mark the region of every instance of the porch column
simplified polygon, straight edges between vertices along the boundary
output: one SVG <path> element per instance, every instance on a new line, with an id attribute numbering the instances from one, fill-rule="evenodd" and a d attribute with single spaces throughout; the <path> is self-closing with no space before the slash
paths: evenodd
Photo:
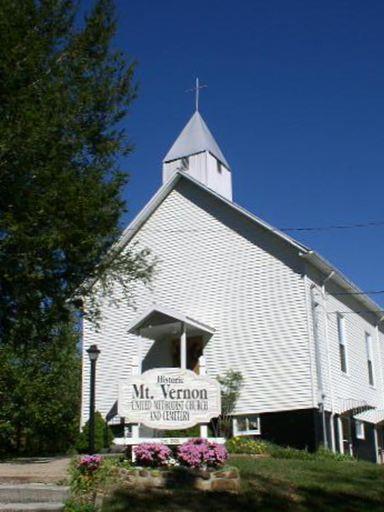
<path id="1" fill-rule="evenodd" d="M 205 358 L 202 354 L 199 359 L 199 374 L 202 375 L 206 375 L 206 365 Z M 208 438 L 208 425 L 206 424 L 200 424 L 200 437 L 203 438 Z"/>
<path id="2" fill-rule="evenodd" d="M 376 463 L 380 463 L 379 451 L 378 438 L 377 426 L 375 423 L 373 427 L 374 439 L 374 444 L 376 460 Z"/>
<path id="3" fill-rule="evenodd" d="M 180 349 L 180 365 L 181 369 L 186 369 L 187 367 L 187 335 L 186 326 L 185 322 L 182 322 L 181 325 Z"/>
<path id="4" fill-rule="evenodd" d="M 339 415 L 337 419 L 338 425 L 338 429 L 339 445 L 339 449 L 341 454 L 345 453 L 344 452 L 343 435 L 343 425 L 340 417 Z"/>

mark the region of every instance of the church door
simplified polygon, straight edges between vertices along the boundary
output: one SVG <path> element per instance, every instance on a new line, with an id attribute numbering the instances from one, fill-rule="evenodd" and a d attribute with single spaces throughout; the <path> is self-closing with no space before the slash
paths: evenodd
<path id="1" fill-rule="evenodd" d="M 203 340 L 201 336 L 197 336 L 195 337 L 191 337 L 187 339 L 187 369 L 191 370 L 198 374 L 199 374 L 199 358 L 203 353 Z M 174 367 L 180 367 L 180 340 L 172 340 L 172 361 Z"/>

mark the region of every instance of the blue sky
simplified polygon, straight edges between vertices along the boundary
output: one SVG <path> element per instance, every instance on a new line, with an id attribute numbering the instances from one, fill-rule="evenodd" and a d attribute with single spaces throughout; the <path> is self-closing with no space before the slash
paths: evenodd
<path id="1" fill-rule="evenodd" d="M 116 0 L 119 25 L 116 44 L 138 60 L 137 78 L 140 83 L 139 97 L 125 125 L 137 149 L 122 164 L 131 174 L 131 181 L 126 190 L 129 212 L 124 221 L 128 222 L 145 204 L 161 184 L 161 160 L 193 111 L 194 98 L 184 91 L 193 86 L 195 76 L 208 85 L 201 96 L 201 112 L 232 167 L 235 201 L 276 226 L 318 226 L 376 221 L 384 221 L 383 191 L 384 187 L 384 3 L 380 0 L 321 0 L 219 0 Z M 365 290 L 384 289 L 383 261 L 384 245 L 384 226 L 365 229 L 291 233 L 294 237 L 316 249 Z M 384 294 L 374 298 L 384 305 Z"/>

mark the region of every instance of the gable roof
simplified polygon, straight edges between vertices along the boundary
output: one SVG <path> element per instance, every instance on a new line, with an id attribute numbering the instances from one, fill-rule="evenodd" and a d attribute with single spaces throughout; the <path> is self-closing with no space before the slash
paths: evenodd
<path id="1" fill-rule="evenodd" d="M 167 162 L 185 157 L 208 150 L 214 156 L 229 169 L 230 169 L 229 165 L 208 127 L 202 117 L 198 110 L 192 116 L 168 152 L 163 161 L 163 162 Z"/>
<path id="2" fill-rule="evenodd" d="M 340 271 L 319 254 L 295 239 L 261 219 L 235 203 L 225 198 L 184 172 L 177 170 L 170 179 L 163 184 L 152 198 L 127 227 L 123 232 L 121 237 L 115 246 L 122 249 L 144 224 L 150 216 L 167 196 L 175 187 L 180 180 L 186 180 L 210 194 L 260 227 L 268 231 L 298 250 L 299 255 L 303 257 L 323 273 L 332 281 L 344 289 L 355 294 L 355 299 L 363 304 L 366 309 L 376 315 L 378 322 L 384 319 L 382 308 L 369 297 Z"/>

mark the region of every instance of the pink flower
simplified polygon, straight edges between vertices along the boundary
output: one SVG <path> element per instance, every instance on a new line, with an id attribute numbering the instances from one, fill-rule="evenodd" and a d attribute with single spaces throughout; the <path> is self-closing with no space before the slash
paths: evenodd
<path id="1" fill-rule="evenodd" d="M 89 455 L 81 457 L 81 458 L 77 466 L 77 468 L 81 471 L 85 473 L 92 473 L 96 471 L 100 466 L 102 459 L 100 456 L 96 455 Z"/>
<path id="2" fill-rule="evenodd" d="M 159 443 L 142 443 L 134 448 L 134 452 L 136 459 L 137 464 L 143 466 L 154 467 L 159 466 L 163 466 L 167 465 L 171 454 L 170 448 L 163 444 Z"/>
<path id="3" fill-rule="evenodd" d="M 178 448 L 178 459 L 182 465 L 193 468 L 212 467 L 217 467 L 224 464 L 228 457 L 228 452 L 224 446 L 214 442 L 210 442 L 206 439 L 190 439 Z"/>

